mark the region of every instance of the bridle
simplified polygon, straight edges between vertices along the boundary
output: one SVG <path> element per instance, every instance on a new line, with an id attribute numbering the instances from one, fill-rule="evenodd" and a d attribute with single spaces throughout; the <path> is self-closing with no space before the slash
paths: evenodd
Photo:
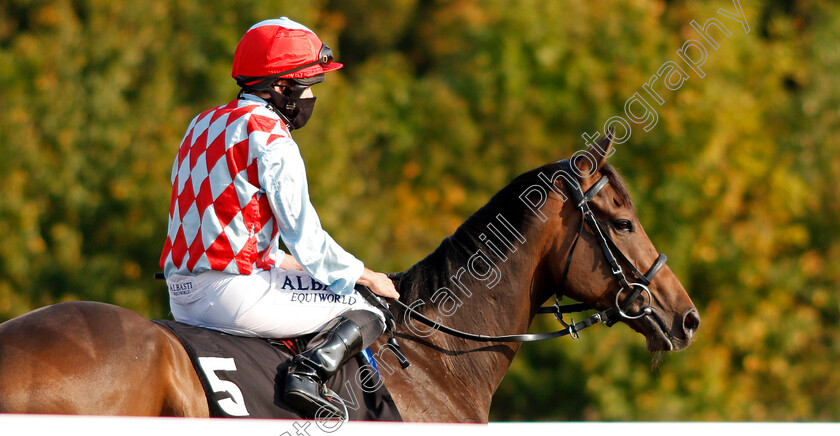
<path id="1" fill-rule="evenodd" d="M 668 260 L 666 255 L 660 254 L 647 272 L 643 273 L 630 261 L 603 229 L 590 207 L 589 203 L 609 182 L 609 176 L 602 174 L 601 178 L 584 194 L 576 178 L 562 178 L 567 186 L 577 207 L 581 212 L 581 222 L 580 227 L 567 256 L 561 283 L 561 289 L 565 288 L 568 273 L 576 246 L 583 232 L 586 224 L 590 227 L 609 265 L 613 276 L 621 286 L 615 297 L 615 305 L 604 311 L 593 316 L 597 317 L 609 327 L 621 319 L 637 319 L 651 314 L 652 295 L 648 287 L 655 276 Z M 648 305 L 635 315 L 628 314 L 630 307 L 643 292 L 648 293 Z M 574 174 L 570 160 L 559 161 L 561 172 L 569 175 Z M 637 282 L 630 283 L 621 266 L 619 260 L 628 265 L 636 278 Z M 623 291 L 630 291 L 630 297 L 621 305 L 620 298 Z M 556 301 L 561 297 L 558 290 Z M 618 254 L 618 260 L 614 253 Z"/>
<path id="2" fill-rule="evenodd" d="M 491 336 L 464 332 L 440 324 L 417 312 L 413 307 L 393 299 L 388 300 L 412 314 L 412 318 L 449 335 L 474 341 L 489 342 L 530 342 L 568 336 L 577 339 L 580 331 L 593 325 L 603 323 L 609 327 L 622 319 L 632 320 L 650 315 L 653 298 L 648 287 L 655 276 L 667 261 L 667 256 L 661 254 L 646 273 L 639 271 L 602 228 L 590 207 L 589 203 L 609 182 L 608 176 L 603 174 L 599 180 L 584 194 L 572 168 L 572 163 L 568 160 L 559 161 L 560 171 L 568 177 L 562 177 L 574 203 L 581 213 L 581 224 L 567 256 L 560 289 L 556 292 L 554 305 L 539 308 L 537 314 L 553 313 L 564 329 L 550 333 L 522 334 Z M 585 303 L 580 303 L 561 306 L 559 303 L 577 243 L 585 230 L 586 224 L 591 229 L 610 267 L 613 276 L 621 286 L 616 295 L 616 304 L 577 323 L 573 320 L 568 325 L 563 319 L 563 314 L 594 309 Z M 385 304 L 367 288 L 356 286 L 367 300 L 383 309 L 389 324 L 388 328 L 392 336 L 389 342 L 398 353 L 398 346 L 394 337 L 396 329 L 396 322 L 387 304 Z M 630 308 L 643 293 L 647 293 L 647 304 L 636 314 L 630 314 Z M 630 283 L 619 262 L 623 262 L 630 267 L 636 281 Z M 622 303 L 620 298 L 623 292 L 630 292 L 629 297 Z M 403 358 L 400 362 L 405 368 L 408 363 Z"/>

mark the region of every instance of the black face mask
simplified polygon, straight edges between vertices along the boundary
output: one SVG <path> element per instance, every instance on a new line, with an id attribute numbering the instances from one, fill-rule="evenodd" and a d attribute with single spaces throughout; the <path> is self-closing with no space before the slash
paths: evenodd
<path id="1" fill-rule="evenodd" d="M 305 125 L 311 116 L 314 109 L 316 97 L 309 98 L 297 100 L 295 114 L 291 119 L 290 129 L 300 129 Z"/>
<path id="2" fill-rule="evenodd" d="M 290 130 L 299 129 L 305 125 L 311 116 L 314 109 L 316 97 L 303 99 L 293 96 L 289 96 L 277 92 L 272 89 L 267 90 L 271 97 L 269 101 L 273 105 L 275 110 L 286 122 Z M 300 89 L 296 89 L 294 93 L 298 96 L 307 88 L 303 85 Z"/>

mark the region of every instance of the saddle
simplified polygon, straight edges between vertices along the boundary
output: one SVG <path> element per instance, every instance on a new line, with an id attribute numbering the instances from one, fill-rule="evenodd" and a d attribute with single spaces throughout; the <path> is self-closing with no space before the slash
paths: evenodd
<path id="1" fill-rule="evenodd" d="M 283 385 L 289 362 L 298 351 L 305 349 L 305 345 L 312 336 L 292 339 L 269 339 L 240 337 L 168 320 L 153 320 L 172 332 L 179 340 L 186 350 L 204 389 L 211 416 L 217 417 L 269 418 L 302 419 L 296 411 L 282 402 Z M 376 383 L 379 387 L 371 392 L 369 388 L 362 389 L 362 381 L 379 376 L 375 361 L 368 349 L 346 363 L 333 377 L 326 381 L 326 386 L 337 396 L 330 399 L 341 402 L 347 410 L 349 420 L 368 420 L 401 421 L 401 417 L 390 394 L 382 383 Z"/>

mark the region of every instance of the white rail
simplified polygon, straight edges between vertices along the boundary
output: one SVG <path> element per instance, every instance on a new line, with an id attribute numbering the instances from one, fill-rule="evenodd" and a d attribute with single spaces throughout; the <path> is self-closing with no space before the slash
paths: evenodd
<path id="1" fill-rule="evenodd" d="M 349 422 L 348 423 L 282 420 L 154 418 L 61 416 L 53 415 L 0 415 L 0 435 L 30 436 L 35 435 L 64 436 L 92 436 L 96 435 L 123 436 L 137 435 L 142 436 L 264 436 L 368 436 L 372 435 L 409 436 L 417 435 L 428 436 L 456 435 L 461 436 L 534 436 L 538 435 L 565 436 L 610 435 L 621 436 L 671 434 L 682 436 L 715 436 L 751 434 L 764 436 L 798 434 L 816 434 L 835 435 L 840 434 L 840 424 L 832 423 L 509 423 L 474 424 Z"/>

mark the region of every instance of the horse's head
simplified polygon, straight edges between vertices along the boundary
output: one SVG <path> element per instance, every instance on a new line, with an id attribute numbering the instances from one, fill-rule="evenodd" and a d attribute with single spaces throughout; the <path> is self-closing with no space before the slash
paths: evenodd
<path id="1" fill-rule="evenodd" d="M 560 223 L 567 230 L 557 232 L 561 237 L 553 244 L 551 266 L 555 283 L 560 283 L 567 296 L 602 310 L 619 305 L 627 316 L 618 317 L 632 328 L 645 336 L 649 351 L 664 351 L 681 350 L 689 345 L 700 323 L 699 314 L 684 288 L 673 272 L 666 265 L 657 271 L 646 288 L 633 283 L 646 284 L 644 275 L 657 263 L 658 253 L 642 227 L 623 181 L 611 166 L 605 164 L 605 157 L 612 153 L 612 135 L 599 141 L 600 154 L 591 149 L 589 155 L 570 161 L 584 177 L 572 176 L 580 185 L 580 192 L 597 193 L 587 202 L 601 230 L 595 229 L 590 223 L 580 228 L 583 215 L 574 198 L 573 187 L 561 177 L 556 179 L 556 186 L 565 190 L 567 197 L 560 212 Z M 622 272 L 618 273 L 609 263 L 607 250 L 613 255 Z M 578 242 L 574 243 L 578 229 L 582 229 Z M 627 277 L 625 285 L 620 284 L 622 274 Z M 634 301 L 627 301 L 634 293 L 638 296 Z M 598 183 L 604 176 L 606 184 Z"/>

